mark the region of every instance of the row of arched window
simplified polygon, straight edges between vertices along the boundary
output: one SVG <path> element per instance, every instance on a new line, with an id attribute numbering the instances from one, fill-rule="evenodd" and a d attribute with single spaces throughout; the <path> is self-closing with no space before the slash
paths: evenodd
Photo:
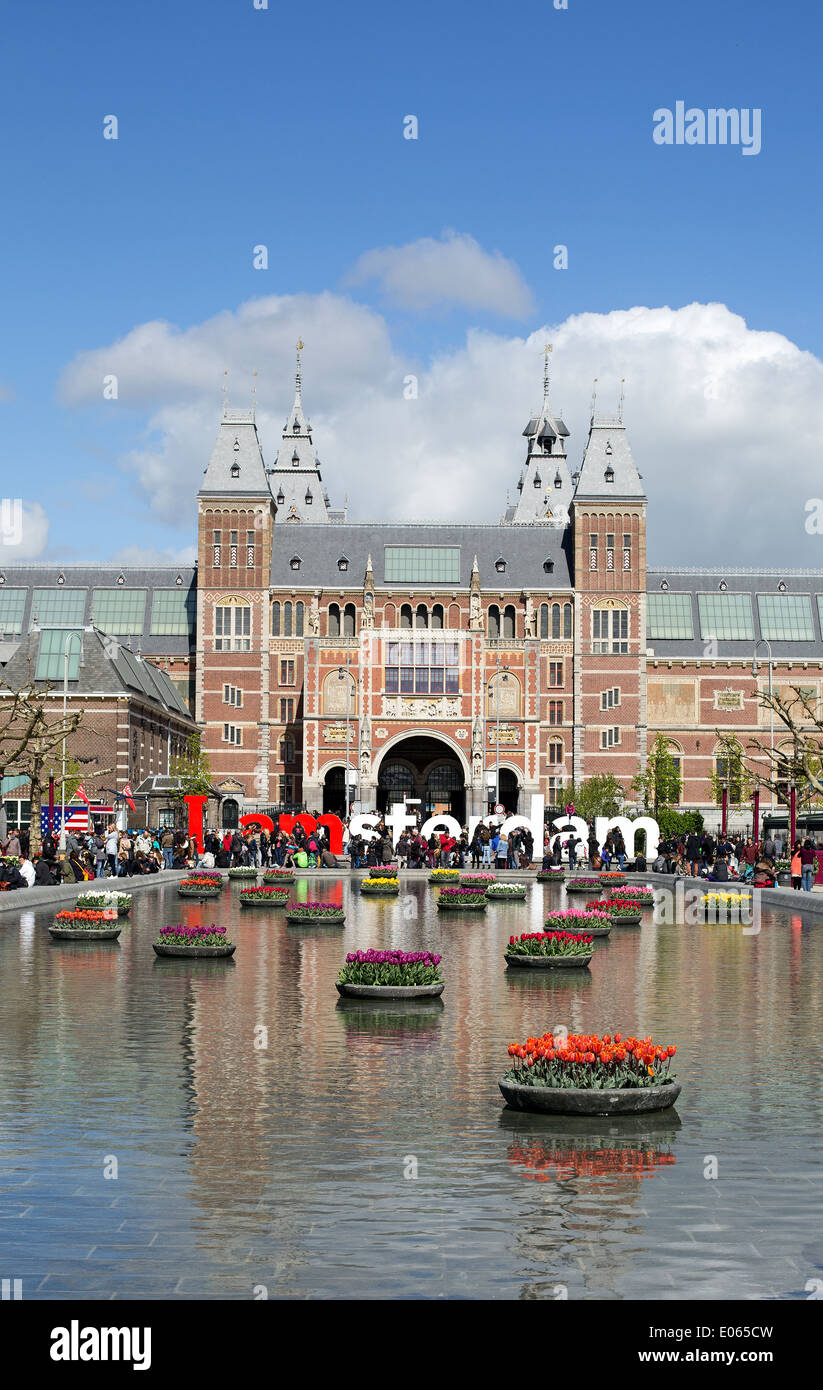
<path id="1" fill-rule="evenodd" d="M 331 603 L 328 609 L 328 635 L 333 637 L 342 636 L 354 636 L 356 632 L 356 609 L 354 604 L 347 604 L 342 608 L 338 603 Z"/>
<path id="2" fill-rule="evenodd" d="M 561 606 L 558 602 L 551 605 L 543 603 L 540 608 L 539 635 L 541 639 L 571 639 L 573 634 L 572 609 L 571 603 L 567 602 Z"/>
<path id="3" fill-rule="evenodd" d="M 293 636 L 302 637 L 304 633 L 304 605 L 302 601 L 295 603 L 288 601 L 281 604 L 278 600 L 271 604 L 271 635 L 289 637 Z"/>

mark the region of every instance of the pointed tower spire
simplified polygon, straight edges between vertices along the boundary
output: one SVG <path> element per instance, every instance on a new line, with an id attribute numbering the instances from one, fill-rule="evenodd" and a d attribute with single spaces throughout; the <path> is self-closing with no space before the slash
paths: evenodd
<path id="1" fill-rule="evenodd" d="M 559 414 L 554 414 L 550 404 L 550 356 L 553 346 L 547 342 L 544 347 L 543 400 L 540 411 L 533 415 L 523 433 L 528 439 L 526 464 L 518 484 L 519 498 L 514 506 L 508 504 L 504 520 L 517 524 L 566 525 L 573 488 L 566 457 L 565 442 L 569 432 Z"/>
<path id="2" fill-rule="evenodd" d="M 300 338 L 296 345 L 295 395 L 292 410 L 284 426 L 281 446 L 273 467 L 270 471 L 272 491 L 283 519 L 311 522 L 328 522 L 330 518 L 325 490 L 322 486 L 319 462 L 312 441 L 312 427 L 304 415 L 302 399 L 302 358 L 303 342 Z"/>
<path id="3" fill-rule="evenodd" d="M 552 344 L 547 343 L 544 348 L 544 386 L 543 413 L 548 415 L 549 407 L 550 371 L 549 365 L 550 357 L 552 350 Z"/>

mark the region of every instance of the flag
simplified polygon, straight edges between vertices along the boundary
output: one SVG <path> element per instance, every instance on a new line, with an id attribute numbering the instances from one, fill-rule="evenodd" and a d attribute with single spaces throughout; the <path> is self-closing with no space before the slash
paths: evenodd
<path id="1" fill-rule="evenodd" d="M 84 787 L 81 783 L 77 788 L 75 794 L 78 797 L 88 806 L 90 806 L 90 800 L 85 791 Z"/>
<path id="2" fill-rule="evenodd" d="M 136 806 L 133 799 L 133 795 L 130 782 L 127 782 L 124 787 L 123 794 L 132 810 L 136 812 Z"/>
<path id="3" fill-rule="evenodd" d="M 107 821 L 114 817 L 114 806 L 94 803 L 88 804 L 81 803 L 66 805 L 66 831 L 78 831 L 85 832 L 89 821 Z M 48 806 L 41 806 L 41 834 L 45 835 L 49 829 L 49 813 Z M 54 833 L 59 835 L 61 820 L 62 808 L 57 804 L 54 809 Z"/>

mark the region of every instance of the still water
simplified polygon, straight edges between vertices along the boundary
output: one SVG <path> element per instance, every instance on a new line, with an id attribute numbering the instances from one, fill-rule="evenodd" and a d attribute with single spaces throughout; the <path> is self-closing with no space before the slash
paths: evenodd
<path id="1" fill-rule="evenodd" d="M 52 910 L 0 917 L 0 1261 L 4 1277 L 19 1278 L 26 1298 L 268 1298 L 634 1299 L 804 1298 L 823 1266 L 823 923 L 799 912 L 765 912 L 758 936 L 731 926 L 654 926 L 618 929 L 598 945 L 590 970 L 536 975 L 507 971 L 501 953 L 510 933 L 539 929 L 545 906 L 566 901 L 561 887 L 531 884 L 526 902 L 490 905 L 485 915 L 436 912 L 436 892 L 421 879 L 403 882 L 400 900 L 364 898 L 349 880 L 299 880 L 294 896 L 343 899 L 345 929 L 288 927 L 277 910 L 239 909 L 237 883 L 214 905 L 181 901 L 172 885 L 139 891 L 118 943 L 53 943 L 47 932 Z M 684 1087 L 676 1111 L 630 1120 L 570 1120 L 508 1113 L 497 1088 L 509 1044 L 562 1023 L 571 1030 L 632 1032 L 677 1045 L 676 1072 Z M 369 946 L 435 950 L 443 955 L 447 986 L 442 1001 L 386 1006 L 339 1000 L 333 983 L 345 951 Z M 225 924 L 238 947 L 232 962 L 159 960 L 150 947 L 159 926 L 177 921 Z"/>

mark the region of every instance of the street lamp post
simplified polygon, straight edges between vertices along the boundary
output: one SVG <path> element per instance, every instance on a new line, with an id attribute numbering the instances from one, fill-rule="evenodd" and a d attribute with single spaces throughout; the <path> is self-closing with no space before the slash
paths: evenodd
<path id="1" fill-rule="evenodd" d="M 66 733 L 69 653 L 70 645 L 73 638 L 78 638 L 80 642 L 80 650 L 82 655 L 82 634 L 78 631 L 71 631 L 67 635 L 64 645 L 63 700 L 62 770 L 61 781 L 61 825 L 59 841 L 59 849 L 61 853 L 65 853 L 66 845 L 65 787 L 66 779 Z"/>
<path id="2" fill-rule="evenodd" d="M 500 700 L 499 693 L 495 688 L 496 708 L 496 786 L 495 805 L 500 804 Z M 502 676 L 503 684 L 508 681 L 509 666 L 505 663 L 501 668 L 498 654 L 496 661 L 497 670 L 489 683 L 493 685 Z"/>
<path id="3" fill-rule="evenodd" d="M 343 680 L 347 678 L 346 695 L 346 760 L 345 783 L 345 815 L 349 817 L 350 805 L 350 719 L 351 683 L 354 679 L 349 669 L 350 659 L 350 654 L 347 650 L 346 657 L 346 667 L 338 666 L 338 679 Z"/>
<path id="4" fill-rule="evenodd" d="M 772 674 L 773 666 L 772 650 L 769 640 L 761 638 L 755 645 L 752 662 L 752 675 L 755 679 L 759 671 L 759 665 L 757 654 L 760 645 L 766 645 L 768 652 L 768 692 L 770 704 L 770 781 L 772 782 L 770 804 L 774 811 L 774 782 L 775 778 L 774 759 L 774 710 L 772 701 L 773 689 L 773 678 Z"/>

